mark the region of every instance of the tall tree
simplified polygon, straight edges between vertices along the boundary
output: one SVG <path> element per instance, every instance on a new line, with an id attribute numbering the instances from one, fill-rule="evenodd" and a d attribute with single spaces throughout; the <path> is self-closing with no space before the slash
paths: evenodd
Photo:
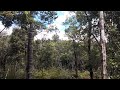
<path id="1" fill-rule="evenodd" d="M 27 60 L 26 73 L 26 79 L 31 79 L 32 77 L 32 71 L 33 67 L 32 63 L 33 55 L 33 24 L 30 24 L 30 28 L 28 32 L 28 41 L 27 54 Z"/>
<path id="2" fill-rule="evenodd" d="M 10 48 L 9 53 L 10 58 L 9 56 L 10 61 L 9 59 L 9 65 L 10 67 L 13 66 L 12 73 L 14 74 L 13 78 L 20 78 L 15 75 L 16 73 L 17 75 L 17 73 L 20 69 L 25 70 L 24 67 L 25 69 L 25 65 L 26 55 L 25 54 L 26 50 L 25 45 L 27 42 L 26 43 L 27 39 L 27 31 L 24 29 L 14 28 L 12 34 L 10 36 L 9 44 Z"/>
<path id="3" fill-rule="evenodd" d="M 77 42 L 80 42 L 80 33 L 79 22 L 78 24 L 75 16 L 72 17 L 67 19 L 64 23 L 64 25 L 68 25 L 69 27 L 65 30 L 67 35 L 68 35 L 69 39 L 71 39 L 73 44 L 72 46 L 73 50 L 73 53 L 75 61 L 75 78 L 78 78 L 78 62 L 79 64 L 78 60 L 78 56 L 80 52 L 79 50 L 78 52 L 79 48 L 78 50 L 79 43 Z"/>
<path id="4" fill-rule="evenodd" d="M 92 19 L 91 16 L 87 15 L 89 14 L 86 10 L 85 12 L 88 23 L 88 54 L 89 66 L 90 78 L 93 79 L 93 69 L 91 57 L 91 36 L 92 26 L 92 22 L 91 24 Z"/>
<path id="5" fill-rule="evenodd" d="M 93 29 L 95 28 L 96 30 L 96 27 L 94 23 L 93 24 L 93 20 L 95 23 L 97 20 L 97 12 L 93 11 L 77 11 L 76 14 L 77 20 L 80 24 L 80 26 L 84 26 L 84 27 L 81 31 L 86 34 L 87 34 L 87 39 L 88 37 L 87 41 L 88 39 L 87 43 L 88 51 L 87 49 L 88 57 L 88 69 L 90 74 L 90 78 L 93 79 L 93 64 L 94 60 L 93 62 L 94 58 L 92 58 L 91 54 L 92 56 L 92 52 L 91 49 L 92 51 L 91 47 L 94 45 L 90 43 L 94 40 L 93 39 L 95 39 L 99 45 L 97 38 L 96 40 L 96 35 L 93 34 L 96 34 L 92 32 L 94 32 Z M 83 34 L 80 36 L 84 36 L 84 34 Z M 92 37 L 93 35 L 93 38 Z"/>
<path id="6" fill-rule="evenodd" d="M 2 23 L 5 27 L 9 27 L 13 25 L 11 24 L 15 24 L 14 23 L 18 25 L 22 28 L 26 28 L 24 29 L 28 30 L 28 45 L 27 52 L 28 50 L 27 57 L 27 62 L 28 60 L 26 70 L 27 74 L 26 72 L 26 78 L 28 79 L 32 78 L 31 69 L 32 71 L 32 59 L 33 55 L 32 57 L 33 52 L 32 47 L 32 42 L 34 37 L 33 35 L 33 31 L 39 28 L 44 28 L 45 25 L 46 27 L 46 25 L 51 23 L 51 22 L 58 17 L 56 15 L 58 14 L 54 11 L 1 11 L 0 14 L 0 19 L 2 22 Z M 37 18 L 37 20 L 34 19 Z"/>
<path id="7" fill-rule="evenodd" d="M 102 58 L 101 56 L 102 60 L 102 79 L 107 79 L 108 78 L 107 73 L 107 68 L 106 55 L 106 39 L 104 27 L 104 22 L 105 24 L 104 19 L 104 15 L 103 11 L 101 11 L 99 12 L 100 22 L 100 33 L 101 47 L 101 54 Z"/>

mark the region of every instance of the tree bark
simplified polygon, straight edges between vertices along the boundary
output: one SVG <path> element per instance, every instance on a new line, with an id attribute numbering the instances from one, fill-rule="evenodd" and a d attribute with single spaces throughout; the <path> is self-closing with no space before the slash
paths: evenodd
<path id="1" fill-rule="evenodd" d="M 33 24 L 30 24 L 30 28 L 28 32 L 28 41 L 27 54 L 27 60 L 26 73 L 26 79 L 32 79 L 32 66 L 33 52 Z"/>
<path id="2" fill-rule="evenodd" d="M 76 44 L 74 39 L 73 41 L 73 45 L 74 51 L 75 63 L 75 77 L 77 80 L 78 76 L 78 63 L 76 51 L 76 45 L 75 47 Z"/>
<path id="3" fill-rule="evenodd" d="M 89 21 L 89 25 L 88 36 L 88 54 L 89 66 L 90 78 L 93 79 L 93 70 L 91 58 L 91 28 L 92 30 L 91 25 L 91 21 Z"/>
<path id="4" fill-rule="evenodd" d="M 6 60 L 7 54 L 6 54 L 3 60 L 3 70 L 4 74 L 3 72 L 3 78 L 5 78 L 6 70 Z"/>
<path id="5" fill-rule="evenodd" d="M 102 69 L 101 73 L 102 75 L 102 79 L 108 79 L 107 73 L 107 69 L 106 56 L 106 42 L 105 38 L 106 40 L 105 36 L 104 23 L 104 15 L 103 11 L 101 11 L 99 12 L 100 26 L 100 37 L 101 47 L 101 51 L 102 65 Z"/>
<path id="6" fill-rule="evenodd" d="M 85 12 L 88 22 L 89 26 L 88 24 L 88 53 L 89 67 L 90 79 L 93 79 L 93 68 L 91 58 L 91 38 L 92 32 L 91 34 L 92 27 L 91 18 L 89 18 L 89 15 L 88 17 L 86 10 Z"/>

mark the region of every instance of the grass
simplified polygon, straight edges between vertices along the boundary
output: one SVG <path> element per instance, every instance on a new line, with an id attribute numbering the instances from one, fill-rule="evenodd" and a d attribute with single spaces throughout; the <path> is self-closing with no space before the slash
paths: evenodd
<path id="1" fill-rule="evenodd" d="M 75 79 L 74 75 L 76 74 L 74 73 L 76 72 L 67 70 L 55 68 L 51 68 L 47 70 L 44 70 L 46 69 L 40 70 L 38 72 L 38 70 L 33 73 L 34 78 L 37 79 Z M 86 72 L 80 72 L 79 70 L 79 74 L 78 79 L 89 79 L 89 72 L 85 71 Z"/>

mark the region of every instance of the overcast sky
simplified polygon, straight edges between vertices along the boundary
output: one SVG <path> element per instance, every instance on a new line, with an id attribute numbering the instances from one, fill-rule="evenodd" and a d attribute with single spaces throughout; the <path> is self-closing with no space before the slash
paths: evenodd
<path id="1" fill-rule="evenodd" d="M 67 18 L 72 16 L 73 15 L 75 14 L 70 14 L 69 11 L 57 11 L 58 15 L 58 17 L 54 22 L 52 25 L 58 26 L 56 27 L 59 29 L 59 33 L 58 34 L 60 38 L 61 39 L 65 40 L 68 39 L 65 34 L 64 29 L 65 31 L 65 28 L 62 24 L 66 19 Z M 40 33 L 34 38 L 36 39 L 40 39 L 45 36 L 47 38 L 51 39 L 52 37 L 55 33 L 55 32 L 48 33 L 45 31 Z M 5 31 L 9 36 L 12 32 L 12 28 L 16 26 L 14 25 L 8 29 L 5 30 Z M 0 21 L 0 32 L 4 27 Z"/>

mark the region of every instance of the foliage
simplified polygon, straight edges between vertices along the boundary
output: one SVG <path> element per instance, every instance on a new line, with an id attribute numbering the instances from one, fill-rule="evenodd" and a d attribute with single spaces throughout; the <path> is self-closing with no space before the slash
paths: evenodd
<path id="1" fill-rule="evenodd" d="M 69 39 L 70 40 L 60 40 L 59 35 L 57 34 L 53 35 L 52 40 L 48 39 L 35 40 L 31 41 L 33 42 L 32 49 L 33 47 L 33 54 L 32 52 L 33 58 L 32 62 L 33 64 L 33 68 L 32 75 L 34 79 L 75 79 L 75 66 L 76 68 L 75 60 L 75 56 L 74 52 L 75 52 L 77 57 L 78 63 L 78 79 L 88 79 L 90 78 L 89 74 L 88 45 L 88 36 L 87 36 L 89 28 L 88 24 L 88 20 L 92 21 L 91 49 L 91 60 L 93 68 L 94 78 L 95 79 L 101 79 L 101 60 L 100 47 L 99 42 L 100 44 L 99 36 L 100 38 L 99 25 L 99 19 L 98 12 L 96 11 L 74 11 L 75 15 L 67 19 L 62 25 L 66 26 L 65 32 Z M 53 20 L 57 18 L 56 12 L 54 11 L 1 11 L 0 14 L 0 19 L 5 27 L 8 28 L 15 24 L 19 26 L 19 28 L 14 28 L 12 33 L 11 35 L 7 35 L 3 32 L 0 33 L 0 78 L 13 79 L 25 79 L 26 71 L 27 58 L 28 50 L 27 52 L 28 42 L 28 34 L 30 29 L 29 25 L 31 24 L 29 23 L 34 23 L 32 29 L 33 27 L 33 37 L 38 33 L 36 32 L 40 30 L 45 28 L 51 31 L 58 29 L 53 27 L 48 28 L 45 26 L 53 22 Z M 108 73 L 111 79 L 120 79 L 120 59 L 119 61 L 120 55 L 120 37 L 119 28 L 120 24 L 119 22 L 120 12 L 118 11 L 104 11 L 105 25 L 106 34 L 107 40 L 106 46 L 107 50 L 107 67 Z M 95 40 L 97 39 L 98 41 Z"/>

